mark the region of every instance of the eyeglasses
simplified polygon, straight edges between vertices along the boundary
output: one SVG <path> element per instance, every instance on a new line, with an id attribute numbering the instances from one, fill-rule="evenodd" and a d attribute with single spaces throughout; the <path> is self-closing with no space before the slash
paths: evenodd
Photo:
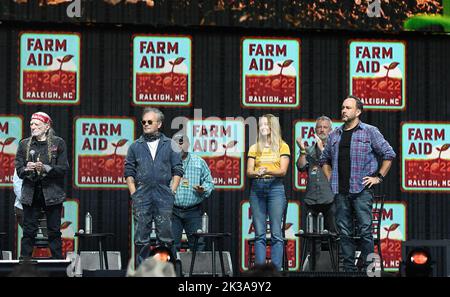
<path id="1" fill-rule="evenodd" d="M 153 123 L 153 121 L 151 120 L 146 120 L 148 121 L 143 120 L 141 121 L 142 125 L 145 125 L 147 122 L 148 125 L 152 125 Z"/>

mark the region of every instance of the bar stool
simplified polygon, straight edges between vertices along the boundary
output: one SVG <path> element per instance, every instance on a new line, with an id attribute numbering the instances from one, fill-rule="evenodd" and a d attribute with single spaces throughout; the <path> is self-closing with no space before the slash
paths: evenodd
<path id="1" fill-rule="evenodd" d="M 225 275 L 225 271 L 223 259 L 223 241 L 224 237 L 227 237 L 231 236 L 231 233 L 193 233 L 194 239 L 194 245 L 192 254 L 192 258 L 189 275 L 191 277 L 193 273 L 198 244 L 198 240 L 202 237 L 206 239 L 208 238 L 211 239 L 212 245 L 212 274 L 214 278 L 216 276 L 215 253 L 215 243 L 217 243 L 219 253 L 219 257 L 221 265 L 222 275 L 223 276 Z"/>
<path id="2" fill-rule="evenodd" d="M 105 266 L 108 271 L 109 269 L 107 254 L 107 249 L 104 248 L 104 241 L 107 237 L 111 237 L 115 235 L 112 233 L 92 233 L 88 234 L 84 233 L 78 233 L 78 232 L 74 234 L 76 235 L 80 240 L 77 253 L 80 257 L 81 247 L 81 242 L 86 239 L 93 238 L 97 239 L 97 243 L 98 245 L 100 270 L 104 270 Z M 105 260 L 105 265 L 104 267 L 103 260 L 103 256 Z"/>
<path id="3" fill-rule="evenodd" d="M 339 248 L 337 247 L 337 243 L 338 235 L 333 233 L 319 234 L 321 233 L 300 233 L 295 234 L 295 236 L 300 237 L 302 244 L 302 260 L 301 262 L 303 267 L 306 258 L 307 252 L 309 247 L 311 247 L 310 260 L 311 258 L 311 271 L 315 271 L 316 259 L 315 260 L 316 252 L 316 241 L 320 239 L 320 242 L 325 241 L 327 242 L 329 252 L 332 266 L 335 272 L 339 271 L 338 258 L 339 260 Z M 334 248 L 336 245 L 336 249 Z"/>

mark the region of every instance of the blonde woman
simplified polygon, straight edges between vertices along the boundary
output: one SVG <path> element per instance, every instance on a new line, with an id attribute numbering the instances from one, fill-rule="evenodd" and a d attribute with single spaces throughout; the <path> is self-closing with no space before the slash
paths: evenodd
<path id="1" fill-rule="evenodd" d="M 251 146 L 248 153 L 247 170 L 247 175 L 251 180 L 250 203 L 253 220 L 253 224 L 255 228 L 255 265 L 265 264 L 266 260 L 266 217 L 269 216 L 271 235 L 271 263 L 279 270 L 281 270 L 283 253 L 282 220 L 286 205 L 286 199 L 284 186 L 282 178 L 286 175 L 289 165 L 290 151 L 289 146 L 282 140 L 281 130 L 278 118 L 271 114 L 265 114 L 259 119 L 258 128 L 259 131 L 256 144 Z"/>

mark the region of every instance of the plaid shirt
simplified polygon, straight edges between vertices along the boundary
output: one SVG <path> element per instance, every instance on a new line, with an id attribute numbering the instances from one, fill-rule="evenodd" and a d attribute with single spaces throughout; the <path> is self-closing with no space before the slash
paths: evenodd
<path id="1" fill-rule="evenodd" d="M 206 162 L 200 157 L 190 153 L 187 156 L 183 163 L 184 175 L 180 182 L 175 198 L 174 205 L 181 207 L 190 207 L 201 203 L 204 199 L 209 197 L 214 189 L 214 185 L 210 170 Z M 192 188 L 197 185 L 204 186 L 205 192 L 201 195 Z"/>
<path id="2" fill-rule="evenodd" d="M 363 177 L 372 176 L 377 173 L 378 167 L 377 155 L 384 160 L 391 160 L 395 158 L 396 154 L 390 145 L 376 127 L 360 122 L 353 133 L 351 141 L 350 158 L 351 162 L 350 193 L 359 193 L 364 190 Z M 338 167 L 339 145 L 344 125 L 342 125 L 334 130 L 328 137 L 326 146 L 320 158 L 320 165 L 328 164 L 332 167 L 331 186 L 334 194 L 338 194 Z"/>

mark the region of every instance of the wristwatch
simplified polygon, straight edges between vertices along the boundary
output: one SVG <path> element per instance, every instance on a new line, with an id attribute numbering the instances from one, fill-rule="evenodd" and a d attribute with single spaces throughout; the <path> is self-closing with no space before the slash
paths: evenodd
<path id="1" fill-rule="evenodd" d="M 376 176 L 376 177 L 380 179 L 380 183 L 384 181 L 384 176 L 380 173 L 378 172 Z"/>

